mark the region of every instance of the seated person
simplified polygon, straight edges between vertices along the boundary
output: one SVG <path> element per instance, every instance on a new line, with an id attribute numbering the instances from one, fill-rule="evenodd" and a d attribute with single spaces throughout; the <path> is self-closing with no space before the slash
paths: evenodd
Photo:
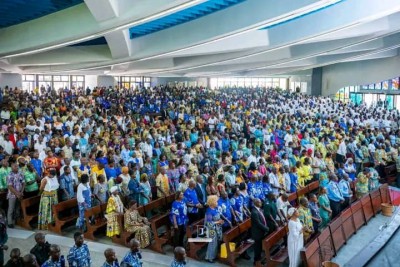
<path id="1" fill-rule="evenodd" d="M 125 213 L 125 221 L 124 226 L 125 224 L 125 230 L 130 233 L 134 233 L 135 234 L 135 238 L 139 241 L 140 245 L 141 248 L 145 248 L 149 246 L 151 242 L 150 237 L 151 239 L 151 230 L 147 218 L 140 216 L 139 212 L 137 210 L 137 202 L 133 200 L 129 202 L 129 208 Z"/>

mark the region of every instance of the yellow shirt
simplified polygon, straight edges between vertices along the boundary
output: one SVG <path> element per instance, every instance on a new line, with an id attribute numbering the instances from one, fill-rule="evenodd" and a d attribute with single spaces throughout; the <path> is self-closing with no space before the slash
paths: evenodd
<path id="1" fill-rule="evenodd" d="M 305 186 L 305 182 L 311 180 L 312 176 L 311 175 L 311 167 L 308 165 L 304 165 L 297 169 L 298 178 L 298 182 L 301 187 L 303 187 Z"/>
<path id="2" fill-rule="evenodd" d="M 91 186 L 95 186 L 93 185 L 97 184 L 97 178 L 99 175 L 103 175 L 107 181 L 106 172 L 105 174 L 105 169 L 100 170 L 97 165 L 96 165 L 91 168 L 92 177 Z"/>
<path id="3" fill-rule="evenodd" d="M 169 183 L 167 175 L 165 173 L 164 175 L 160 173 L 156 178 L 156 186 L 161 188 L 164 192 L 167 196 L 168 195 L 170 190 L 169 187 Z M 161 191 L 157 190 L 157 197 L 164 197 L 163 193 Z"/>

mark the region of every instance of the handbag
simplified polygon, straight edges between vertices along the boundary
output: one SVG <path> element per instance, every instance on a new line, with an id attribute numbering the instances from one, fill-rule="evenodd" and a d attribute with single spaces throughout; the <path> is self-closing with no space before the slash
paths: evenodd
<path id="1" fill-rule="evenodd" d="M 222 243 L 220 249 L 220 258 L 227 258 L 227 254 L 226 243 Z M 236 247 L 236 243 L 232 242 L 229 242 L 229 248 L 231 252 L 234 251 L 235 251 Z"/>

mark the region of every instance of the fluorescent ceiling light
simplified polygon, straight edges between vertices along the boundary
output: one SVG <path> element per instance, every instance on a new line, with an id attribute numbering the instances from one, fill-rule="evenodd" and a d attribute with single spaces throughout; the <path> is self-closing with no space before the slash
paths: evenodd
<path id="1" fill-rule="evenodd" d="M 145 23 L 152 20 L 165 16 L 190 7 L 201 3 L 207 0 L 192 0 L 181 5 L 171 8 L 150 16 L 137 20 L 133 22 L 130 22 L 109 30 L 102 31 L 96 34 L 81 38 L 70 41 L 33 50 L 25 52 L 11 54 L 0 58 L 1 59 L 13 57 L 26 55 L 38 53 L 70 45 L 77 43 L 88 41 L 105 35 L 112 32 L 128 28 Z"/>
<path id="2" fill-rule="evenodd" d="M 262 51 L 257 52 L 247 55 L 229 59 L 219 61 L 219 62 L 208 63 L 200 65 L 190 67 L 174 69 L 171 69 L 159 72 L 152 72 L 151 75 L 176 71 L 184 71 L 199 68 L 213 66 L 238 60 L 240 60 L 260 55 L 289 47 L 307 42 L 314 39 L 340 31 L 358 26 L 365 23 L 369 22 L 400 11 L 400 6 L 399 8 L 379 13 L 364 19 L 362 19 L 349 25 L 336 29 L 301 40 L 292 42 L 287 44 Z M 382 37 L 383 36 L 363 41 L 351 44 L 351 45 L 340 48 L 341 49 L 350 47 L 374 40 Z M 253 69 L 248 69 L 245 71 L 256 70 L 266 68 L 272 66 L 270 65 L 266 67 L 261 67 Z M 277 65 L 282 64 L 281 62 Z M 296 59 L 292 61 L 297 61 Z M 301 58 L 300 60 L 305 58 Z"/>
<path id="3" fill-rule="evenodd" d="M 100 68 L 122 65 L 137 62 L 153 59 L 165 56 L 195 48 L 223 40 L 253 31 L 258 30 L 276 25 L 305 15 L 327 7 L 346 0 L 323 0 L 307 6 L 273 18 L 264 22 L 230 34 L 207 41 L 179 49 L 139 59 L 133 60 L 125 60 L 122 62 L 109 64 L 93 67 L 72 70 L 72 71 L 81 70 L 94 70 Z"/>

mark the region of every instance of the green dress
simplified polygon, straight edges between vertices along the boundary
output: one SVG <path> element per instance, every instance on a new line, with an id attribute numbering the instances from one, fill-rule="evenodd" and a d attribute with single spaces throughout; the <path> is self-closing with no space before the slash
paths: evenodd
<path id="1" fill-rule="evenodd" d="M 322 194 L 324 195 L 320 195 L 318 199 L 320 214 L 322 220 L 320 226 L 321 229 L 325 228 L 328 224 L 330 220 L 329 212 L 322 208 L 324 207 L 330 209 L 330 203 L 328 198 L 326 194 Z"/>

